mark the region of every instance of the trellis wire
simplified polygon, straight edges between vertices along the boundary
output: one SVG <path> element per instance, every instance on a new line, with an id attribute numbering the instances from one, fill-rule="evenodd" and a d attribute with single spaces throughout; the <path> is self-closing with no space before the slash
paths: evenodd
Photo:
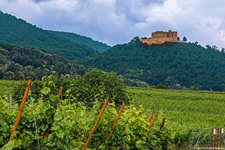
<path id="1" fill-rule="evenodd" d="M 35 135 L 36 133 L 36 137 L 38 144 L 38 146 L 39 150 L 41 150 L 41 147 L 40 142 L 38 136 L 38 130 L 36 120 L 34 108 L 34 100 L 31 100 L 31 93 L 32 93 L 30 88 L 30 99 L 32 102 L 32 112 L 34 119 L 35 133 L 36 131 Z"/>
<path id="2" fill-rule="evenodd" d="M 194 147 L 194 150 L 195 150 L 199 142 L 199 140 L 203 132 L 201 132 L 198 137 L 198 138 Z"/>
<path id="3" fill-rule="evenodd" d="M 12 111 L 12 94 L 10 94 L 10 111 Z"/>

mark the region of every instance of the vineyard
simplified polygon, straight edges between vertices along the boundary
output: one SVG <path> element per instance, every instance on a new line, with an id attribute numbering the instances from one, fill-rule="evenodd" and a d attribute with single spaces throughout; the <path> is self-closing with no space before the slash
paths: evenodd
<path id="1" fill-rule="evenodd" d="M 202 91 L 180 90 L 165 90 L 161 89 L 141 88 L 128 88 L 128 92 L 135 102 L 136 106 L 142 105 L 146 109 L 150 108 L 159 111 L 163 111 L 165 117 L 171 121 L 176 122 L 179 126 L 187 128 L 204 128 L 225 127 L 225 93 L 223 92 Z"/>
<path id="2" fill-rule="evenodd" d="M 133 100 L 123 108 L 122 101 L 111 100 L 109 96 L 109 103 L 104 96 L 100 98 L 100 94 L 95 94 L 95 101 L 82 101 L 78 99 L 80 93 L 71 87 L 62 91 L 53 83 L 52 78 L 45 82 L 41 82 L 43 86 L 38 90 L 33 87 L 36 83 L 33 83 L 29 89 L 29 93 L 26 99 L 25 105 L 21 107 L 21 101 L 10 101 L 8 95 L 0 96 L 0 147 L 2 150 L 17 149 L 79 149 L 122 149 L 133 150 L 138 149 L 142 150 L 153 149 L 194 149 L 202 147 L 210 147 L 212 143 L 212 137 L 211 132 L 212 128 L 224 127 L 224 93 L 207 92 L 199 91 L 180 91 L 132 88 L 127 88 L 127 92 Z M 19 112 L 23 112 L 17 127 L 15 127 L 15 122 Z M 102 95 L 106 94 L 108 90 L 102 91 Z M 20 88 L 24 91 L 26 86 Z M 90 89 L 83 90 L 87 93 Z"/>

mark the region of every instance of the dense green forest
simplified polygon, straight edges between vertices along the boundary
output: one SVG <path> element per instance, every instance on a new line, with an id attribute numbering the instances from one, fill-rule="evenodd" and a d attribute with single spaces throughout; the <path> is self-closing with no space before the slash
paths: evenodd
<path id="1" fill-rule="evenodd" d="M 88 56 L 97 54 L 98 52 L 95 50 L 89 47 L 72 41 L 61 37 L 51 33 L 48 31 L 42 29 L 30 24 L 25 21 L 21 19 L 18 19 L 12 15 L 6 14 L 0 11 L 0 42 L 3 43 L 8 43 L 17 45 L 21 47 L 30 48 L 35 48 L 44 50 L 51 53 L 63 56 L 71 60 L 74 60 Z"/>
<path id="2" fill-rule="evenodd" d="M 196 43 L 168 43 L 161 45 L 153 45 L 151 46 L 142 44 L 137 36 L 127 44 L 117 45 L 113 47 L 107 51 L 97 56 L 92 58 L 88 58 L 81 61 L 84 65 L 91 67 L 95 67 L 107 71 L 114 71 L 121 75 L 127 79 L 137 79 L 145 82 L 152 86 L 154 86 L 160 83 L 175 89 L 186 89 L 188 88 L 206 90 L 212 90 L 221 91 L 225 89 L 225 55 L 223 51 L 221 52 L 214 47 L 207 46 L 207 48 L 202 47 Z M 132 85 L 132 82 L 128 83 Z"/>
<path id="3" fill-rule="evenodd" d="M 82 44 L 87 46 L 91 48 L 100 52 L 103 52 L 109 49 L 111 47 L 109 46 L 108 45 L 94 40 L 88 37 L 83 36 L 73 33 L 64 32 L 54 31 L 48 31 L 59 36 L 70 40 L 76 43 Z"/>
<path id="4" fill-rule="evenodd" d="M 52 73 L 51 71 L 57 72 L 58 76 L 62 75 L 71 74 L 82 74 L 84 73 L 86 69 L 81 65 L 77 65 L 72 62 L 64 57 L 52 54 L 46 53 L 40 50 L 34 49 L 22 48 L 12 45 L 4 44 L 0 44 L 0 79 L 31 79 L 40 78 L 44 76 Z"/>

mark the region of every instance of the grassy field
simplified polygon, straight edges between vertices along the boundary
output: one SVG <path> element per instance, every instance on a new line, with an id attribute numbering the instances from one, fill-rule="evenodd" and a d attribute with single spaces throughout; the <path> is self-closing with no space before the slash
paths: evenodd
<path id="1" fill-rule="evenodd" d="M 173 123 L 177 123 L 175 124 L 188 128 L 196 127 L 194 128 L 212 128 L 225 127 L 225 92 L 196 91 L 184 90 L 166 90 L 147 88 L 127 88 L 130 95 L 134 100 L 136 106 L 142 105 L 146 109 L 144 110 L 149 110 L 162 111 L 165 118 Z"/>

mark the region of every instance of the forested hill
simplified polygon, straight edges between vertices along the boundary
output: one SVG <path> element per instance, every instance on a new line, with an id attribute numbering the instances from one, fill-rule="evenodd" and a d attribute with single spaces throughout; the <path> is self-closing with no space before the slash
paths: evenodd
<path id="1" fill-rule="evenodd" d="M 110 46 L 104 43 L 97 41 L 94 40 L 88 37 L 79 35 L 74 33 L 63 32 L 55 31 L 48 31 L 59 36 L 70 40 L 76 43 L 82 44 L 87 46 L 91 48 L 100 52 L 103 52 L 109 49 L 110 47 Z"/>
<path id="2" fill-rule="evenodd" d="M 58 36 L 42 29 L 28 23 L 21 19 L 18 19 L 12 15 L 6 14 L 0 11 L 0 42 L 3 43 L 8 43 L 17 45 L 21 47 L 41 49 L 51 53 L 57 54 L 65 57 L 71 60 L 75 60 L 81 58 L 83 58 L 87 56 L 94 55 L 98 53 L 97 51 L 91 48 L 84 45 L 73 42 L 72 41 Z"/>
<path id="3" fill-rule="evenodd" d="M 52 74 L 51 69 L 53 69 L 59 76 L 68 74 L 73 75 L 78 74 L 82 75 L 86 70 L 83 65 L 77 65 L 65 58 L 61 56 L 46 53 L 40 50 L 24 48 L 22 48 L 12 45 L 4 44 L 0 44 L 0 79 L 31 79 L 40 78 L 46 75 Z M 54 68 L 51 67 L 54 66 Z"/>
<path id="4" fill-rule="evenodd" d="M 141 44 L 139 38 L 135 38 L 127 44 L 117 45 L 113 47 L 107 51 L 96 57 L 82 60 L 83 65 L 99 68 L 108 71 L 114 71 L 121 75 L 127 79 L 136 79 L 147 82 L 149 85 L 153 86 L 161 83 L 172 88 L 192 88 L 204 90 L 211 90 L 220 91 L 225 90 L 225 53 L 210 47 L 206 48 L 193 43 L 168 43 L 161 45 L 154 45 L 150 46 Z"/>

